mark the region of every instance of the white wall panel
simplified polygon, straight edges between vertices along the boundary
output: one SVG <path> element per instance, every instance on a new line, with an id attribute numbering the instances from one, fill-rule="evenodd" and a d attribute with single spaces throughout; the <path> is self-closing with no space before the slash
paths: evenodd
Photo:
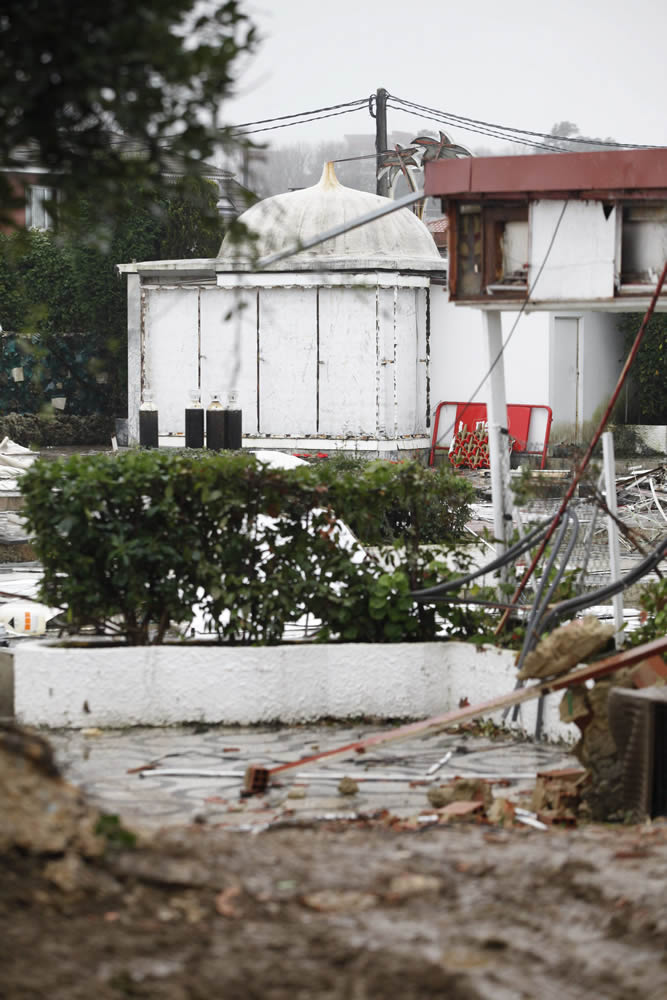
<path id="1" fill-rule="evenodd" d="M 616 248 L 616 208 L 605 217 L 602 202 L 568 201 L 562 215 L 564 202 L 556 200 L 538 200 L 530 206 L 530 251 L 529 288 L 537 281 L 531 298 L 537 301 L 574 301 L 613 297 Z M 546 258 L 546 263 L 538 279 L 538 273 Z"/>
<path id="2" fill-rule="evenodd" d="M 152 390 L 159 413 L 159 434 L 184 433 L 184 411 L 189 400 L 188 391 L 198 384 L 198 304 L 199 290 L 195 288 L 166 288 L 146 286 L 145 292 L 144 342 L 143 347 L 143 384 Z"/>
<path id="3" fill-rule="evenodd" d="M 379 436 L 391 438 L 396 436 L 397 419 L 396 404 L 397 389 L 396 380 L 396 289 L 382 289 L 378 289 L 377 307 L 378 386 L 377 401 L 377 432 Z"/>
<path id="4" fill-rule="evenodd" d="M 322 288 L 319 293 L 319 411 L 318 430 L 320 434 L 349 436 L 375 434 L 376 372 L 376 288 L 340 289 Z"/>
<path id="5" fill-rule="evenodd" d="M 300 435 L 316 433 L 317 413 L 317 338 L 316 289 L 274 289 L 260 290 L 259 324 L 259 434 Z"/>
<path id="6" fill-rule="evenodd" d="M 427 327 L 427 316 L 429 303 L 430 291 L 426 289 L 415 289 L 416 303 L 417 340 L 416 351 L 417 375 L 416 410 L 417 418 L 417 431 L 428 432 L 430 428 L 430 327 Z"/>
<path id="7" fill-rule="evenodd" d="M 243 414 L 243 432 L 247 434 L 257 433 L 257 291 L 253 289 L 204 288 L 201 293 L 201 378 L 202 400 L 204 407 L 209 404 L 212 393 L 220 393 L 224 405 L 228 389 L 238 389 L 240 406 Z"/>
<path id="8" fill-rule="evenodd" d="M 417 389 L 419 366 L 417 360 L 417 319 L 415 291 L 411 289 L 399 289 L 397 293 L 396 308 L 396 373 L 397 397 L 396 428 L 398 435 L 415 434 L 417 430 L 424 431 L 423 420 L 418 425 L 417 412 Z"/>

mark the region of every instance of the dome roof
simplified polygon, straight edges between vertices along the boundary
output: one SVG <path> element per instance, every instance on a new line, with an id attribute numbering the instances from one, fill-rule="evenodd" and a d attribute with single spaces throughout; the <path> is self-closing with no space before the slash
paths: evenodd
<path id="1" fill-rule="evenodd" d="M 445 265 L 427 228 L 409 208 L 402 208 L 316 246 L 293 255 L 273 265 L 271 269 L 284 271 L 326 269 L 341 270 L 378 269 L 429 271 L 441 270 Z M 251 250 L 252 258 L 258 259 L 280 251 L 368 213 L 388 203 L 389 199 L 341 185 L 335 175 L 333 163 L 326 163 L 319 183 L 309 188 L 270 197 L 254 205 L 238 218 L 257 236 Z M 231 270 L 251 264 L 249 250 L 225 237 L 218 255 L 219 262 Z"/>

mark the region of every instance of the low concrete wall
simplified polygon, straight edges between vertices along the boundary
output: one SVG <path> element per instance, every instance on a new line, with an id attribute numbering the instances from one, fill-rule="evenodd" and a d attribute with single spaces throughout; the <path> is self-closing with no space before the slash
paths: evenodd
<path id="1" fill-rule="evenodd" d="M 342 720 L 363 716 L 418 719 L 455 709 L 465 697 L 472 706 L 512 690 L 515 682 L 514 653 L 460 642 L 397 644 L 299 644 L 270 647 L 224 647 L 199 644 L 143 647 L 67 647 L 48 641 L 24 640 L 12 650 L 14 712 L 17 722 L 55 728 L 160 726 L 190 722 L 229 724 L 304 723 L 326 718 Z M 561 725 L 558 716 L 559 694 L 546 699 L 545 732 L 551 738 L 574 738 L 574 727 Z M 528 733 L 534 732 L 536 704 L 523 705 L 521 719 Z M 6 675 L 10 667 L 0 664 Z"/>
<path id="2" fill-rule="evenodd" d="M 667 454 L 667 426 L 663 425 L 632 425 L 638 436 L 645 445 L 661 455 Z"/>

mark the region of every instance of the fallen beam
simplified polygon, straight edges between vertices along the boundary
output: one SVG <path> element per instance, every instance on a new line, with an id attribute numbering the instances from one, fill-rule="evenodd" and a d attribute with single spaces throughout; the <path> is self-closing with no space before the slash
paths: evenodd
<path id="1" fill-rule="evenodd" d="M 568 673 L 533 685 L 518 689 L 485 702 L 449 711 L 443 714 L 376 734 L 342 746 L 270 768 L 259 765 L 250 765 L 245 772 L 244 791 L 247 796 L 264 792 L 274 776 L 290 769 L 303 767 L 318 761 L 340 759 L 365 752 L 370 748 L 409 739 L 415 736 L 432 735 L 454 724 L 470 721 L 482 716 L 538 698 L 542 695 L 561 690 L 603 677 L 616 671 L 635 664 L 656 654 L 667 651 L 667 635 L 640 646 L 631 648 L 591 665 L 586 665 Z"/>

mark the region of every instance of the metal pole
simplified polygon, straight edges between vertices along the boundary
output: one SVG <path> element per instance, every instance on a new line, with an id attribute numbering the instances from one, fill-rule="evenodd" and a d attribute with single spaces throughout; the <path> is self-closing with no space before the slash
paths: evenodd
<path id="1" fill-rule="evenodd" d="M 617 506 L 615 464 L 613 432 L 607 431 L 602 434 L 603 458 L 606 506 L 610 512 L 607 516 L 607 525 L 610 567 L 610 582 L 615 584 L 620 578 L 620 558 L 619 531 L 616 519 L 617 515 Z M 614 621 L 616 629 L 615 639 L 616 649 L 621 648 L 624 641 L 624 634 L 621 630 L 623 625 L 623 595 L 622 591 L 612 597 L 614 612 Z"/>
<path id="2" fill-rule="evenodd" d="M 489 450 L 494 521 L 494 534 L 496 541 L 496 556 L 502 556 L 506 550 L 510 524 L 512 520 L 512 507 L 510 485 L 509 454 L 509 440 L 505 385 L 504 361 L 502 347 L 501 312 L 494 310 L 484 310 L 483 319 L 487 342 L 488 364 L 490 370 L 489 383 L 489 401 L 487 406 L 488 424 Z"/>
<path id="3" fill-rule="evenodd" d="M 383 164 L 383 155 L 388 147 L 386 105 L 388 95 L 386 89 L 380 87 L 376 93 L 376 191 L 378 195 L 389 197 L 389 175 L 384 175 L 381 179 L 377 176 Z"/>

